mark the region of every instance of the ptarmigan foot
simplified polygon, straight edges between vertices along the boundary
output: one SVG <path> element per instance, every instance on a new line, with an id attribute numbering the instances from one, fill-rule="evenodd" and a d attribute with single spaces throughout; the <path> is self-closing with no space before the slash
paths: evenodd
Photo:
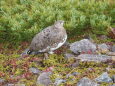
<path id="1" fill-rule="evenodd" d="M 49 57 L 48 58 L 48 53 L 44 53 L 44 60 L 48 59 Z"/>

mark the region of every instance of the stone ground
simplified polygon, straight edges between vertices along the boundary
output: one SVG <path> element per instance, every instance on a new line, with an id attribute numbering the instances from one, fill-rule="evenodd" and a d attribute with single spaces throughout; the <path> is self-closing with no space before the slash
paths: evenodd
<path id="1" fill-rule="evenodd" d="M 90 40 L 86 39 L 82 39 L 82 40 L 74 42 L 75 43 L 67 43 L 59 49 L 55 51 L 55 54 L 49 55 L 49 58 L 45 60 L 43 60 L 43 55 L 32 55 L 28 57 L 21 59 L 19 59 L 19 56 L 18 51 L 12 52 L 12 50 L 11 49 L 10 54 L 8 54 L 1 52 L 0 57 L 1 62 L 0 67 L 0 86 L 114 86 L 115 84 L 115 44 L 111 42 L 112 43 L 107 43 L 97 44 Z M 6 49 L 6 51 L 4 50 L 6 53 L 7 51 Z M 2 59 L 6 58 L 5 59 L 5 60 Z"/>

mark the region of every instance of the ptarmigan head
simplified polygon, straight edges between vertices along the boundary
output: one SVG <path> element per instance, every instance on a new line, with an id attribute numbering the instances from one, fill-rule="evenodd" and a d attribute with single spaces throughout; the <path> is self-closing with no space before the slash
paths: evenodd
<path id="1" fill-rule="evenodd" d="M 55 22 L 54 25 L 54 26 L 59 28 L 62 27 L 63 27 L 64 23 L 64 21 L 63 20 L 59 20 Z"/>

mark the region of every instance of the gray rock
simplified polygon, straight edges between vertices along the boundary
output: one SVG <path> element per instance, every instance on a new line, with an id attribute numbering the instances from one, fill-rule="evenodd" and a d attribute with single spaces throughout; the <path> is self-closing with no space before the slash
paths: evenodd
<path id="1" fill-rule="evenodd" d="M 35 74 L 40 74 L 42 72 L 36 68 L 32 67 L 33 68 L 29 68 L 29 71 Z"/>
<path id="2" fill-rule="evenodd" d="M 27 86 L 24 84 L 12 84 L 8 83 L 10 84 L 4 85 L 7 86 Z"/>
<path id="3" fill-rule="evenodd" d="M 71 44 L 70 46 L 70 50 L 76 54 L 78 54 L 82 52 L 89 52 L 87 51 L 95 52 L 96 50 L 96 45 L 91 42 L 87 39 L 83 39 L 83 40 L 78 41 Z"/>
<path id="4" fill-rule="evenodd" d="M 112 82 L 112 80 L 109 76 L 107 72 L 105 72 L 94 80 L 98 81 L 96 82 L 106 82 L 107 83 Z"/>
<path id="5" fill-rule="evenodd" d="M 0 82 L 1 84 L 5 82 L 5 80 L 1 78 L 0 77 Z"/>
<path id="6" fill-rule="evenodd" d="M 54 84 L 56 86 L 58 86 L 62 83 L 66 82 L 66 80 L 58 78 L 56 78 Z"/>
<path id="7" fill-rule="evenodd" d="M 104 43 L 102 44 L 98 44 L 98 50 L 103 53 L 105 53 L 109 51 L 110 47 Z"/>
<path id="8" fill-rule="evenodd" d="M 82 61 L 88 61 L 101 62 L 106 62 L 107 60 L 111 60 L 113 58 L 111 56 L 103 55 L 99 55 L 87 54 L 82 54 L 77 57 L 76 58 L 76 59 L 80 59 Z"/>
<path id="9" fill-rule="evenodd" d="M 112 52 L 115 52 L 115 45 L 113 45 L 112 48 Z"/>
<path id="10" fill-rule="evenodd" d="M 97 83 L 93 81 L 86 77 L 83 77 L 77 84 L 76 86 L 99 86 Z"/>
<path id="11" fill-rule="evenodd" d="M 50 75 L 53 73 L 51 72 L 45 72 L 41 73 L 37 79 L 37 84 L 40 85 L 47 86 L 51 85 L 52 81 L 50 79 Z"/>

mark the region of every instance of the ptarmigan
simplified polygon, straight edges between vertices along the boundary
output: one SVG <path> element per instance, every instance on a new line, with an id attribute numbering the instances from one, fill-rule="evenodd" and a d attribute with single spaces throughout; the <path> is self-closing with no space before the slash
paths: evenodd
<path id="1" fill-rule="evenodd" d="M 40 33 L 36 34 L 31 43 L 29 47 L 22 55 L 22 57 L 25 53 L 26 55 L 29 54 L 27 55 L 34 53 L 32 52 L 45 53 L 49 53 L 49 54 L 53 53 L 53 51 L 57 49 L 63 45 L 66 41 L 67 39 L 67 35 L 66 31 L 63 26 L 64 22 L 65 21 L 59 20 L 55 22 L 54 25 L 48 27 L 42 30 Z"/>

